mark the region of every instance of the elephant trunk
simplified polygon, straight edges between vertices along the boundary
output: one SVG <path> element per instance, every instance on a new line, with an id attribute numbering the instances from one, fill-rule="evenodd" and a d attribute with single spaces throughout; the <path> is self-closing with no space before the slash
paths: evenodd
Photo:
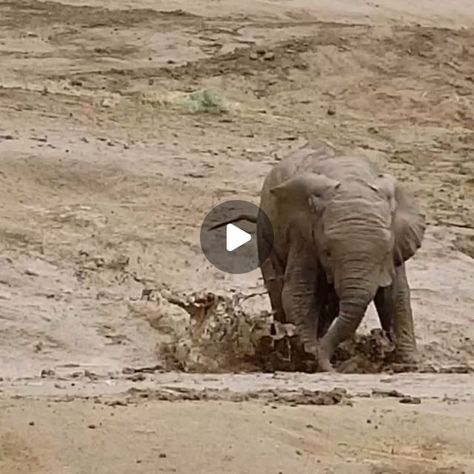
<path id="1" fill-rule="evenodd" d="M 339 299 L 339 313 L 320 343 L 320 365 L 324 368 L 330 368 L 330 360 L 335 350 L 339 344 L 353 335 L 362 321 L 368 306 L 375 294 L 378 286 L 372 272 L 361 271 L 359 267 L 358 271 L 349 271 L 349 269 L 344 269 L 343 277 L 336 281 L 336 289 Z"/>

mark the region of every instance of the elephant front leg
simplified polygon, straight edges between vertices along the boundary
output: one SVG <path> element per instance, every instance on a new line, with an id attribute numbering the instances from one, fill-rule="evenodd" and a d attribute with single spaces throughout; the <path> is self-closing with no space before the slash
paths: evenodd
<path id="1" fill-rule="evenodd" d="M 295 324 L 300 338 L 307 353 L 317 356 L 317 350 L 318 346 L 317 335 L 318 321 L 317 306 L 315 300 L 315 289 L 317 274 L 317 270 L 314 265 L 311 265 L 311 259 L 304 255 L 297 255 L 297 250 L 290 251 L 287 267 L 285 274 L 282 296 L 284 311 L 290 321 Z"/>
<path id="2" fill-rule="evenodd" d="M 383 327 L 395 344 L 395 355 L 397 361 L 405 363 L 416 363 L 416 342 L 415 338 L 413 317 L 411 305 L 410 290 L 408 283 L 404 264 L 396 268 L 396 275 L 393 283 L 390 287 L 384 288 L 379 290 L 374 301 Z"/>
<path id="3" fill-rule="evenodd" d="M 271 307 L 274 315 L 274 320 L 286 324 L 287 320 L 282 303 L 282 299 L 283 283 L 284 279 L 282 267 L 279 263 L 275 255 L 273 253 L 261 266 L 261 270 L 264 281 L 264 283 L 269 295 Z"/>

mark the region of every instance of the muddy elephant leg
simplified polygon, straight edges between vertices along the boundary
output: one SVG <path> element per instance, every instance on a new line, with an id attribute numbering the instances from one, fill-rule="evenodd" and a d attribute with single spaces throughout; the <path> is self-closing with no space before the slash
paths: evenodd
<path id="1" fill-rule="evenodd" d="M 412 311 L 411 307 L 410 292 L 404 264 L 396 268 L 396 275 L 393 284 L 389 287 L 385 288 L 377 293 L 375 302 L 381 323 L 384 330 L 388 331 L 395 343 L 396 351 L 396 359 L 401 362 L 407 362 L 411 363 L 416 362 L 416 344 Z"/>
<path id="2" fill-rule="evenodd" d="M 287 319 L 282 304 L 282 296 L 284 276 L 284 272 L 275 255 L 271 255 L 261 266 L 261 270 L 264 281 L 265 287 L 268 292 L 272 310 L 274 314 L 274 319 L 281 323 L 286 323 Z"/>
<path id="3" fill-rule="evenodd" d="M 394 323 L 396 314 L 395 311 L 395 286 L 393 283 L 387 287 L 380 287 L 375 295 L 374 302 L 381 325 L 382 328 L 386 336 L 391 342 L 395 342 L 394 329 Z"/>
<path id="4" fill-rule="evenodd" d="M 257 248 L 259 256 L 261 262 L 260 267 L 265 287 L 269 295 L 271 307 L 274 314 L 274 319 L 279 322 L 283 323 L 287 322 L 282 303 L 282 297 L 284 274 L 285 269 L 283 264 L 274 249 L 272 239 L 267 235 L 268 231 L 259 219 L 257 222 Z M 263 255 L 269 255 L 262 263 Z"/>
<path id="5" fill-rule="evenodd" d="M 299 336 L 306 352 L 316 356 L 317 352 L 318 306 L 315 300 L 317 279 L 317 266 L 313 262 L 311 256 L 295 246 L 290 249 L 284 280 L 284 285 L 282 295 L 283 308 L 290 321 L 296 325 Z"/>

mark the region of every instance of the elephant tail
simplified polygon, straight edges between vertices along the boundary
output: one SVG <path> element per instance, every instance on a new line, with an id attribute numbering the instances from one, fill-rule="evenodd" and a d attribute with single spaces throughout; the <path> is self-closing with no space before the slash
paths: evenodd
<path id="1" fill-rule="evenodd" d="M 253 223 L 257 223 L 258 219 L 257 216 L 255 216 L 248 214 L 241 214 L 236 217 L 218 223 L 209 228 L 209 230 L 214 230 L 218 228 L 220 228 L 228 224 L 238 221 L 245 220 Z"/>

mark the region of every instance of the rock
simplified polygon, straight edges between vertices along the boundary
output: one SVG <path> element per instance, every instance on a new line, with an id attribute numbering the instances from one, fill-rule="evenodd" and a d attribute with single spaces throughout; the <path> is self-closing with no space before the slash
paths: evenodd
<path id="1" fill-rule="evenodd" d="M 41 372 L 41 378 L 54 377 L 55 375 L 55 371 L 51 369 L 43 369 Z"/>
<path id="2" fill-rule="evenodd" d="M 421 404 L 421 400 L 419 397 L 407 396 L 403 396 L 399 401 L 399 403 L 406 404 Z"/>
<path id="3" fill-rule="evenodd" d="M 402 398 L 406 397 L 404 394 L 396 390 L 389 390 L 376 389 L 372 390 L 372 395 L 375 396 L 385 397 Z"/>
<path id="4" fill-rule="evenodd" d="M 102 107 L 106 108 L 110 108 L 114 105 L 112 100 L 107 98 L 106 98 L 101 102 Z"/>
<path id="5" fill-rule="evenodd" d="M 137 373 L 128 377 L 128 380 L 135 382 L 145 381 L 146 380 L 146 376 L 142 373 Z"/>

